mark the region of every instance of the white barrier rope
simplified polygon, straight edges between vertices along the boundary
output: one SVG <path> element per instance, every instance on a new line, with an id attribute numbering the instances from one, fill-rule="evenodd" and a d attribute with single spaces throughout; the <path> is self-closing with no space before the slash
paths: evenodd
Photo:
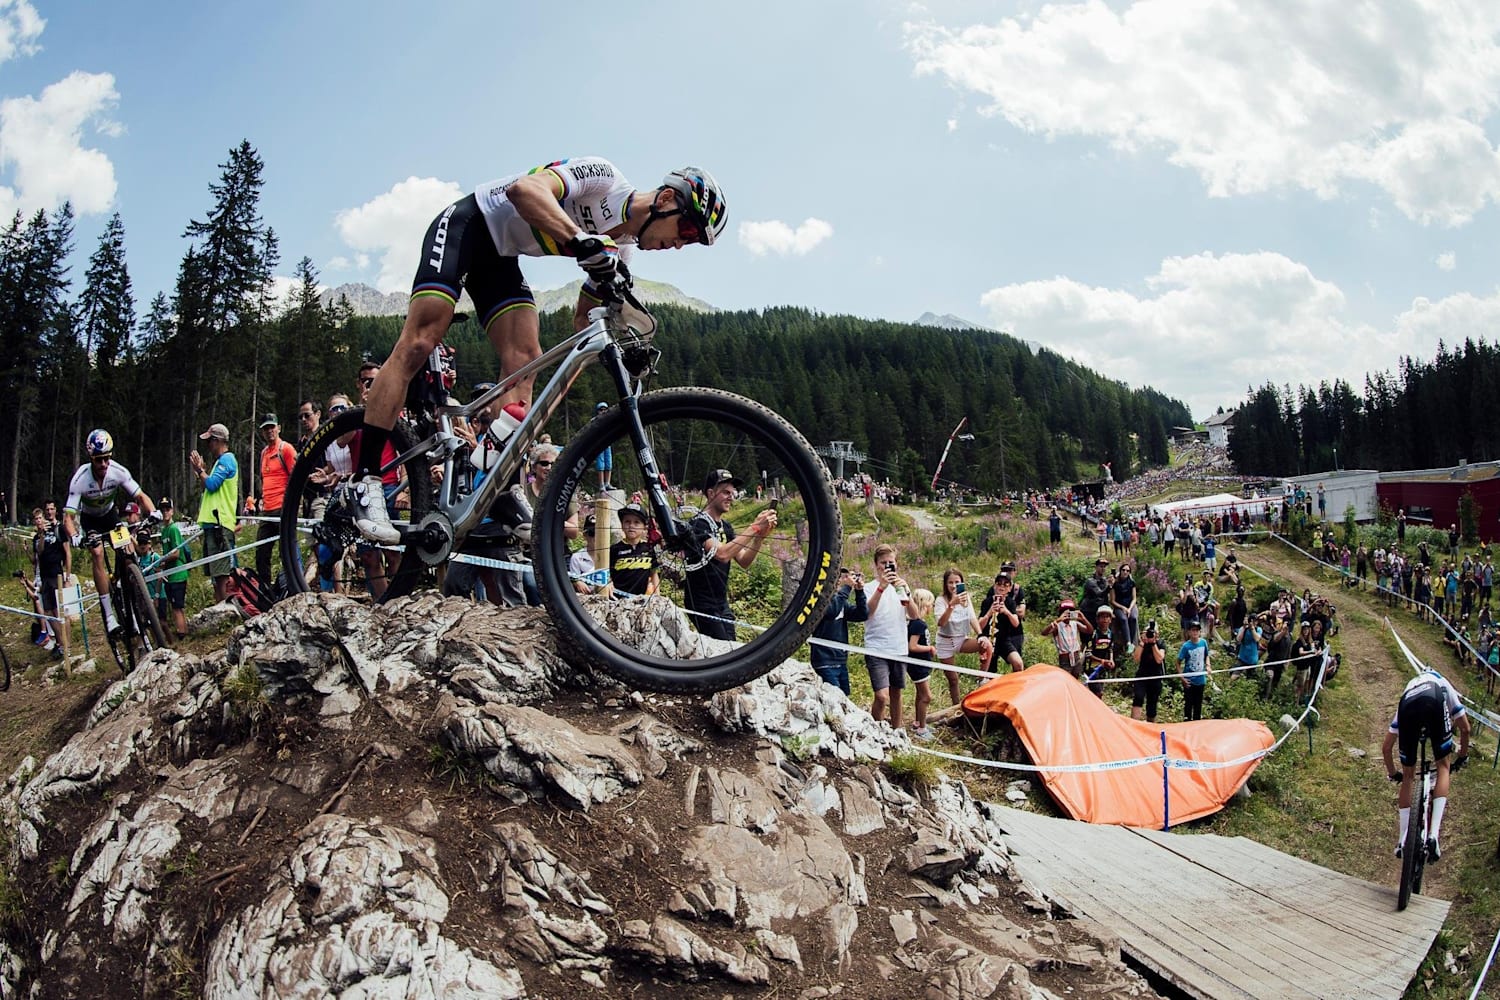
<path id="1" fill-rule="evenodd" d="M 1485 963 L 1475 983 L 1473 990 L 1470 994 L 1468 1000 L 1476 1000 L 1486 980 L 1497 953 L 1497 948 L 1500 948 L 1500 932 L 1498 931 Z"/>

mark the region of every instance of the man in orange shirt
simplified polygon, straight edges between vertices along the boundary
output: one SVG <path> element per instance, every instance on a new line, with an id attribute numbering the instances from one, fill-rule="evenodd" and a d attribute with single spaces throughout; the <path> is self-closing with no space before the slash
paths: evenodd
<path id="1" fill-rule="evenodd" d="M 257 542 L 278 536 L 279 530 L 279 518 L 290 473 L 297 459 L 296 449 L 289 443 L 281 439 L 279 423 L 275 414 L 267 413 L 258 426 L 265 446 L 261 452 L 259 466 L 261 489 L 258 506 L 261 518 L 257 535 Z M 258 577 L 269 587 L 273 583 L 270 570 L 273 545 L 266 544 L 256 548 L 256 569 Z"/>

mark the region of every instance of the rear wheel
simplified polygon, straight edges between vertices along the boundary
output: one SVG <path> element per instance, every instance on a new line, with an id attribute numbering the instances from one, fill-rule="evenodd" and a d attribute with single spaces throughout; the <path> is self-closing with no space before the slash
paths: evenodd
<path id="1" fill-rule="evenodd" d="M 1398 898 L 1398 911 L 1406 909 L 1412 892 L 1419 892 L 1423 865 L 1425 860 L 1425 844 L 1422 838 L 1426 805 L 1424 790 L 1425 775 L 1417 774 L 1414 784 L 1412 807 L 1410 812 L 1407 832 L 1403 845 L 1401 876 Z"/>
<path id="2" fill-rule="evenodd" d="M 379 580 L 385 580 L 381 601 L 405 595 L 431 575 L 419 560 L 393 550 L 359 544 L 359 534 L 353 523 L 352 511 L 338 501 L 337 492 L 312 481 L 315 470 L 331 468 L 346 475 L 358 458 L 355 434 L 363 424 L 363 409 L 350 409 L 321 424 L 301 451 L 289 477 L 282 509 L 278 546 L 287 585 L 293 594 L 315 589 L 355 592 L 363 588 L 380 589 Z M 421 520 L 433 507 L 433 489 L 427 462 L 420 457 L 406 463 L 400 474 L 403 481 L 390 498 L 395 510 L 392 520 L 399 528 Z M 391 433 L 391 444 L 397 455 L 410 448 L 414 438 L 408 425 L 399 422 Z"/>
<path id="3" fill-rule="evenodd" d="M 651 597 L 625 595 L 628 574 L 610 578 L 607 548 L 622 539 L 617 511 L 634 494 L 650 495 L 620 406 L 603 411 L 569 444 L 557 462 L 542 499 L 533 546 L 534 567 L 565 647 L 633 687 L 668 692 L 711 692 L 744 683 L 769 670 L 797 651 L 820 619 L 835 590 L 841 538 L 841 519 L 826 468 L 800 433 L 778 415 L 750 399 L 714 389 L 682 388 L 651 392 L 639 397 L 639 410 L 648 445 L 669 490 L 676 494 L 674 517 L 698 533 L 677 545 L 655 540 L 650 553 L 659 565 L 660 589 Z M 702 505 L 706 476 L 725 469 L 743 480 L 744 492 L 725 516 L 740 537 L 759 512 L 777 503 L 778 522 L 747 567 L 703 555 L 708 518 L 694 516 Z M 593 549 L 592 557 L 574 558 L 566 535 L 593 511 L 599 526 L 573 545 Z M 714 632 L 732 643 L 699 642 Z M 727 595 L 728 614 L 714 601 Z M 600 564 L 592 576 L 587 571 L 589 562 Z M 612 596 L 601 583 L 612 580 Z M 622 557 L 640 563 L 640 554 Z"/>

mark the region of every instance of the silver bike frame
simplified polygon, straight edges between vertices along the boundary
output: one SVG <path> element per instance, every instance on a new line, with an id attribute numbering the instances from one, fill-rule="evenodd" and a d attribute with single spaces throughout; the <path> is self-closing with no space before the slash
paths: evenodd
<path id="1" fill-rule="evenodd" d="M 578 376 L 615 342 L 621 307 L 616 305 L 591 308 L 590 324 L 507 377 L 469 403 L 445 405 L 435 408 L 436 431 L 383 466 L 382 474 L 423 455 L 430 460 L 442 455 L 443 478 L 434 509 L 449 518 L 457 537 L 462 538 L 479 524 L 500 492 L 502 483 L 508 483 L 542 428 L 561 405 Z M 463 498 L 457 497 L 458 480 L 454 473 L 454 458 L 467 443 L 452 430 L 456 418 L 466 420 L 524 380 L 557 363 L 559 367 L 540 392 L 535 394 L 526 416 L 508 440 L 481 486 Z M 641 388 L 638 382 L 634 390 L 637 395 Z"/>

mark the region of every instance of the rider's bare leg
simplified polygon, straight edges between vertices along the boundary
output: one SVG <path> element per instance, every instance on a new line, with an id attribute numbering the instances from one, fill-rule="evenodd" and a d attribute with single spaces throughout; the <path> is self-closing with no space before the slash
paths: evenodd
<path id="1" fill-rule="evenodd" d="M 364 425 L 386 433 L 392 428 L 405 400 L 407 386 L 445 336 L 454 316 L 454 302 L 443 295 L 427 294 L 412 297 L 398 342 L 376 376 L 365 400 Z M 359 458 L 359 469 L 368 471 L 378 468 L 380 452 L 389 434 L 363 434 Z"/>
<path id="2" fill-rule="evenodd" d="M 520 303 L 503 310 L 491 319 L 486 331 L 500 361 L 500 378 L 505 378 L 542 354 L 537 311 L 532 303 Z M 529 408 L 535 376 L 523 380 L 499 398 L 497 408 L 513 402 Z"/>

